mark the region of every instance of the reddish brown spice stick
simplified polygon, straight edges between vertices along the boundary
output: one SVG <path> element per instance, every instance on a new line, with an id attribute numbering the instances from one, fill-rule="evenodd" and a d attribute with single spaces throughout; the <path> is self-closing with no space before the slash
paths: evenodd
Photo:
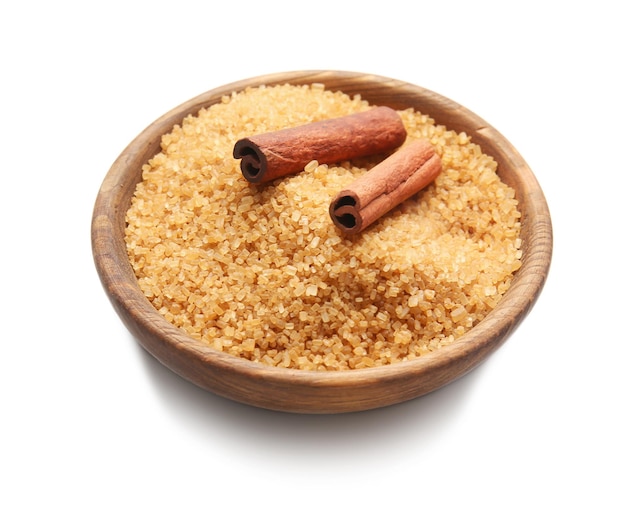
<path id="1" fill-rule="evenodd" d="M 320 121 L 297 127 L 261 134 L 238 140 L 234 146 L 233 155 L 236 159 L 241 158 L 240 166 L 244 177 L 251 183 L 264 183 L 280 177 L 300 172 L 311 160 L 317 160 L 320 164 L 333 163 L 360 157 L 386 153 L 402 145 L 406 137 L 406 131 L 398 112 L 388 107 L 376 107 L 367 111 L 329 120 Z"/>
<path id="2" fill-rule="evenodd" d="M 329 207 L 330 216 L 337 227 L 347 234 L 352 234 L 360 232 L 396 206 L 413 195 L 433 181 L 441 171 L 441 161 L 433 146 L 427 140 L 418 140 L 403 147 L 364 174 L 335 196 Z"/>

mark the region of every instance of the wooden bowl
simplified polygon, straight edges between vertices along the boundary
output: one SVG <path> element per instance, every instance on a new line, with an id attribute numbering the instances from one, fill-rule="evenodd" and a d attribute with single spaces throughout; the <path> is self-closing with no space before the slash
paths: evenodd
<path id="1" fill-rule="evenodd" d="M 216 394 L 261 408 L 300 413 L 339 413 L 377 408 L 409 400 L 433 391 L 462 376 L 475 367 L 501 345 L 527 315 L 538 298 L 548 273 L 552 252 L 552 230 L 549 210 L 541 188 L 531 170 L 517 151 L 500 133 L 479 117 L 451 100 L 418 86 L 386 77 L 349 72 L 323 71 L 305 71 L 274 74 L 248 79 L 220 87 L 193 98 L 158 119 L 135 138 L 114 163 L 105 178 L 97 196 L 92 219 L 92 246 L 95 264 L 104 288 L 121 319 L 142 346 L 168 368 L 197 385 Z M 516 191 L 522 216 L 523 259 L 512 285 L 494 310 L 481 322 L 452 344 L 414 360 L 374 368 L 329 372 L 319 372 L 269 367 L 217 351 L 192 338 L 165 320 L 150 303 L 140 289 L 128 259 L 124 238 L 125 216 L 136 185 L 141 180 L 141 167 L 160 150 L 160 139 L 186 116 L 220 101 L 221 96 L 252 86 L 286 83 L 295 84 L 324 83 L 327 89 L 340 90 L 350 95 L 359 94 L 372 104 L 389 106 L 398 109 L 413 107 L 449 129 L 465 132 L 498 162 L 501 179 Z"/>

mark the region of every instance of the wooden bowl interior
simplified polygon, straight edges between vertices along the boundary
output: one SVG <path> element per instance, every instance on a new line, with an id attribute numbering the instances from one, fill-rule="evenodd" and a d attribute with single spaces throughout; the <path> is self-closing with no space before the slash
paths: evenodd
<path id="1" fill-rule="evenodd" d="M 366 410 L 405 401 L 432 391 L 464 375 L 500 346 L 529 312 L 540 293 L 548 273 L 552 250 L 552 234 L 549 210 L 537 180 L 524 160 L 504 137 L 480 118 L 460 105 L 429 90 L 390 78 L 357 73 L 326 71 L 308 71 L 268 75 L 241 81 L 206 92 L 177 107 L 154 122 L 133 140 L 111 167 L 97 196 L 92 219 L 92 245 L 95 264 L 104 288 L 120 318 L 144 348 L 173 371 L 201 387 L 231 399 L 263 408 L 300 413 L 333 413 Z M 323 82 L 328 90 L 340 90 L 350 95 L 359 94 L 372 104 L 402 109 L 411 107 L 434 118 L 437 123 L 459 132 L 464 131 L 498 162 L 499 174 L 504 182 L 515 189 L 522 214 L 522 263 L 509 290 L 495 309 L 479 324 L 451 345 L 416 360 L 377 368 L 335 372 L 315 372 L 267 367 L 219 352 L 193 339 L 164 319 L 152 306 L 140 290 L 129 262 L 124 241 L 125 217 L 136 185 L 141 179 L 143 165 L 160 150 L 160 138 L 187 116 L 220 101 L 222 96 L 253 86 L 289 83 L 297 85 Z"/>

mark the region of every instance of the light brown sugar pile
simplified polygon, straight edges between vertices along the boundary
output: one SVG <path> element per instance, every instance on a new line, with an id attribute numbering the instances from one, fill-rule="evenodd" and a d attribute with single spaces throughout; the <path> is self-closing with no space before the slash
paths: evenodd
<path id="1" fill-rule="evenodd" d="M 126 240 L 129 257 L 144 294 L 168 321 L 216 349 L 263 364 L 307 370 L 357 369 L 394 363 L 418 357 L 453 342 L 487 316 L 509 287 L 514 273 L 521 265 L 520 216 L 513 190 L 498 178 L 495 161 L 465 135 L 435 124 L 432 118 L 412 110 L 399 111 L 408 133 L 406 144 L 417 138 L 428 138 L 441 158 L 443 171 L 429 187 L 406 201 L 354 238 L 343 237 L 328 215 L 329 202 L 339 190 L 381 160 L 373 158 L 333 165 L 308 164 L 302 172 L 258 187 L 246 182 L 232 153 L 234 143 L 243 137 L 365 110 L 372 106 L 360 98 L 325 90 L 322 85 L 298 86 L 255 87 L 223 98 L 221 102 L 187 118 L 162 138 L 162 150 L 146 165 L 127 214 Z"/>

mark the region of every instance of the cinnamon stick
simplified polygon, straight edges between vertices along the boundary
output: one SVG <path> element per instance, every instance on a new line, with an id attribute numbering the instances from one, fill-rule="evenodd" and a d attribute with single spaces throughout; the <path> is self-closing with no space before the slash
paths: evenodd
<path id="1" fill-rule="evenodd" d="M 237 140 L 233 150 L 233 157 L 241 160 L 240 166 L 244 177 L 251 183 L 264 183 L 280 177 L 299 172 L 312 160 L 317 160 L 320 164 L 333 163 L 360 157 L 386 153 L 398 147 L 405 141 L 406 131 L 398 112 L 388 107 L 375 107 L 370 110 L 338 118 L 315 122 L 305 125 L 257 135 Z"/>
<path id="2" fill-rule="evenodd" d="M 337 227 L 347 234 L 352 234 L 360 232 L 396 206 L 413 195 L 433 181 L 441 171 L 441 161 L 433 146 L 427 140 L 418 140 L 403 147 L 351 183 L 348 187 L 337 194 L 332 201 L 329 208 L 330 216 Z"/>

